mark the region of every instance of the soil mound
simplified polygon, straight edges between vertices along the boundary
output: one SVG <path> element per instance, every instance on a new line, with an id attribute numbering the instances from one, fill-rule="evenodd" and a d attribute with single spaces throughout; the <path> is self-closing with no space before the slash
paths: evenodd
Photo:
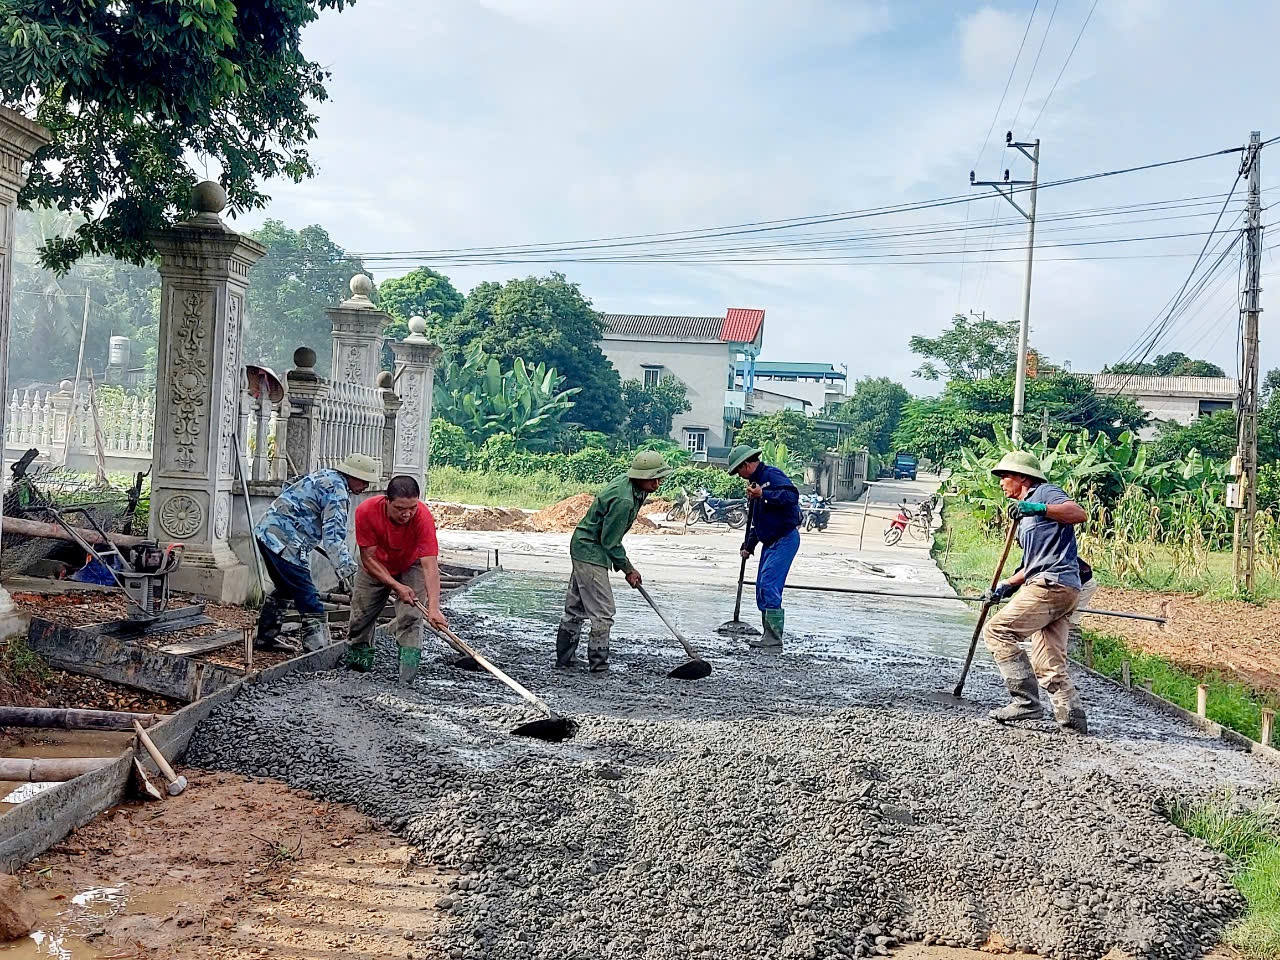
<path id="1" fill-rule="evenodd" d="M 459 504 L 435 503 L 430 506 L 438 528 L 480 531 L 529 531 L 533 529 L 526 514 L 517 508 L 499 507 L 481 507 L 469 508 Z"/>
<path id="2" fill-rule="evenodd" d="M 585 516 L 594 500 L 594 495 L 590 493 L 582 493 L 565 499 L 538 512 L 529 519 L 533 529 L 540 532 L 571 533 Z M 665 513 L 667 507 L 664 500 L 646 504 L 629 532 L 635 534 L 652 534 L 660 531 L 658 525 L 647 517 L 654 512 Z"/>

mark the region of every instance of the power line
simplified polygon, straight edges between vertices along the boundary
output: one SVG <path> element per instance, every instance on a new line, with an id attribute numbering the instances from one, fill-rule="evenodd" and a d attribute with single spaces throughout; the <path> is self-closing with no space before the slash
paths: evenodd
<path id="1" fill-rule="evenodd" d="M 1056 90 L 1071 60 L 1098 5 L 1098 0 L 1094 1 L 1060 70 L 1035 119 L 1030 126 L 1033 131 L 1037 126 Z"/>
<path id="2" fill-rule="evenodd" d="M 1059 0 L 1055 0 L 1043 35 L 1024 88 L 1019 104 L 1010 127 L 1011 129 L 1017 126 L 1017 122 L 1024 104 L 1037 68 L 1059 4 Z"/>

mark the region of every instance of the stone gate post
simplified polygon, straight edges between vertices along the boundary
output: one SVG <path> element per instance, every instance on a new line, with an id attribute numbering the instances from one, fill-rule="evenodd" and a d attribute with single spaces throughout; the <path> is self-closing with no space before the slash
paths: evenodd
<path id="1" fill-rule="evenodd" d="M 37 150 L 51 141 L 52 137 L 48 130 L 7 107 L 0 106 L 0 405 L 8 398 L 7 375 L 9 349 L 12 278 L 12 264 L 16 227 L 16 202 L 19 191 L 26 183 L 23 168 Z M 0 586 L 0 637 L 9 637 L 23 630 L 24 623 L 7 591 Z M 5 436 L 7 419 L 11 411 L 0 408 L 0 439 Z"/>
<path id="2" fill-rule="evenodd" d="M 205 181 L 192 192 L 196 216 L 153 237 L 160 254 L 161 291 L 150 529 L 153 538 L 186 543 L 185 561 L 171 580 L 171 586 L 222 602 L 239 603 L 248 597 L 251 573 L 234 555 L 229 540 L 239 410 L 244 302 L 250 267 L 265 254 L 265 248 L 231 229 L 219 217 L 227 198 L 219 185 Z"/>
<path id="3" fill-rule="evenodd" d="M 391 345 L 395 360 L 395 382 L 402 404 L 397 417 L 397 432 L 394 473 L 414 476 L 426 489 L 430 447 L 430 432 L 435 366 L 441 355 L 442 350 L 425 336 L 426 320 L 416 316 L 409 319 L 410 334 L 402 341 Z"/>
<path id="4" fill-rule="evenodd" d="M 390 316 L 375 307 L 369 297 L 374 288 L 371 280 L 363 274 L 357 274 L 349 282 L 352 296 L 337 306 L 326 308 L 325 312 L 331 323 L 332 335 L 332 364 L 330 380 L 335 383 L 348 383 L 366 387 L 374 387 L 381 368 L 382 332 Z"/>

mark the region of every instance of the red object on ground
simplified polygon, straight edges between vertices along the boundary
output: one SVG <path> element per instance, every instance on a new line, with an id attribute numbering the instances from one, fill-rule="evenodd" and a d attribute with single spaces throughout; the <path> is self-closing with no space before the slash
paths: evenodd
<path id="1" fill-rule="evenodd" d="M 425 503 L 420 503 L 416 513 L 408 524 L 398 525 L 389 521 L 384 505 L 387 497 L 380 495 L 366 500 L 357 507 L 355 514 L 356 543 L 362 551 L 372 549 L 375 557 L 394 577 L 403 573 L 423 557 L 438 556 L 438 545 L 434 518 Z"/>

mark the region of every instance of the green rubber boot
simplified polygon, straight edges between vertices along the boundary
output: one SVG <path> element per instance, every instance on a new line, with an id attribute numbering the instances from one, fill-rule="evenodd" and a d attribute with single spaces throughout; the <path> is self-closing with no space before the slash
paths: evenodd
<path id="1" fill-rule="evenodd" d="M 421 649 L 414 647 L 401 647 L 398 652 L 399 672 L 399 683 L 403 686 L 410 686 L 416 678 L 421 660 Z"/>
<path id="2" fill-rule="evenodd" d="M 783 645 L 785 618 L 785 613 L 782 608 L 762 610 L 763 635 L 759 638 L 754 638 L 748 641 L 750 646 L 763 649 L 780 650 Z"/>
<path id="3" fill-rule="evenodd" d="M 356 672 L 366 673 L 371 671 L 374 665 L 375 657 L 374 648 L 368 644 L 353 644 L 348 650 L 345 663 L 347 668 Z"/>

